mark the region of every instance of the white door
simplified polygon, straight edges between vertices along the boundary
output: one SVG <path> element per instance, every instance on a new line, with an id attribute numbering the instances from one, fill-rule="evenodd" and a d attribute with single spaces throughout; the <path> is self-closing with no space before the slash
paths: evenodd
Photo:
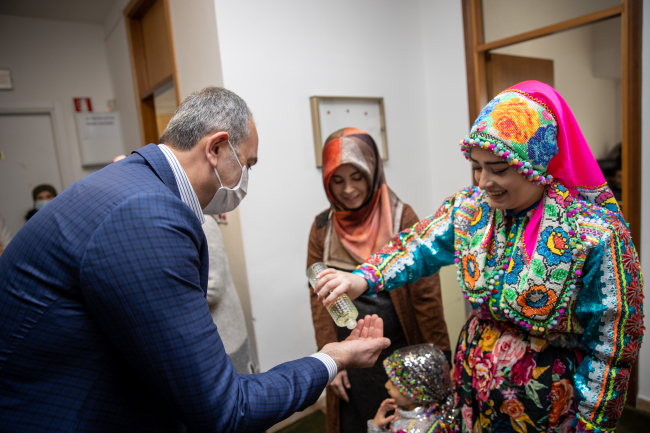
<path id="1" fill-rule="evenodd" d="M 52 185 L 60 194 L 62 185 L 62 180 L 58 165 L 51 119 L 50 114 L 0 114 L 0 211 L 6 227 L 14 236 L 25 223 L 24 215 L 33 207 L 32 190 L 35 186 L 45 183 Z"/>

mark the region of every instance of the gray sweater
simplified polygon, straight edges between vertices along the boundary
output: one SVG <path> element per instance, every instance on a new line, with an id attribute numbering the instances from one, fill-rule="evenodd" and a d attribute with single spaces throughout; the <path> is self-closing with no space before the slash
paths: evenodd
<path id="1" fill-rule="evenodd" d="M 249 374 L 258 372 L 258 370 L 247 334 L 245 320 L 242 307 L 232 279 L 221 231 L 215 218 L 209 215 L 205 215 L 206 219 L 203 228 L 208 243 L 209 259 L 209 270 L 207 294 L 207 301 L 213 320 L 217 327 L 226 351 L 238 374 Z"/>

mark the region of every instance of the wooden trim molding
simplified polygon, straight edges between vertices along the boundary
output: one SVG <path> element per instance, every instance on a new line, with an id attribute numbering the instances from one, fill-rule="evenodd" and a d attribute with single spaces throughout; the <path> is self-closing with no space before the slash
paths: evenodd
<path id="1" fill-rule="evenodd" d="M 650 413 L 650 400 L 647 400 L 641 397 L 638 397 L 637 402 L 637 409 Z"/>
<path id="2" fill-rule="evenodd" d="M 491 42 L 478 45 L 476 48 L 479 52 L 483 52 L 527 41 L 546 36 L 559 32 L 575 28 L 618 16 L 623 13 L 624 5 L 619 5 L 589 14 L 537 29 L 516 35 Z"/>
<path id="3" fill-rule="evenodd" d="M 153 101 L 154 92 L 171 81 L 174 82 L 176 103 L 180 105 L 180 92 L 177 77 L 177 69 L 169 4 L 169 0 L 132 0 L 124 9 L 124 15 L 130 52 L 131 64 L 133 76 L 141 134 L 142 145 L 149 143 L 156 143 L 159 138 Z M 171 57 L 172 71 L 163 78 L 156 78 L 156 82 L 152 83 L 147 72 L 147 61 L 144 42 L 142 20 L 148 12 L 158 1 L 162 2 L 165 24 L 168 42 L 166 49 Z"/>

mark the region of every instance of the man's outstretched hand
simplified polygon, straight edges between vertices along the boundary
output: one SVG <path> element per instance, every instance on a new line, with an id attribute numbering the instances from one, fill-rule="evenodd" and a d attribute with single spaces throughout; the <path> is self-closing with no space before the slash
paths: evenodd
<path id="1" fill-rule="evenodd" d="M 376 361 L 382 350 L 390 346 L 390 339 L 383 337 L 383 320 L 376 315 L 371 316 L 367 315 L 364 319 L 359 320 L 356 327 L 348 338 L 342 342 L 336 343 L 331 343 L 324 346 L 320 352 L 329 355 L 336 363 L 339 371 L 346 369 L 371 367 Z"/>

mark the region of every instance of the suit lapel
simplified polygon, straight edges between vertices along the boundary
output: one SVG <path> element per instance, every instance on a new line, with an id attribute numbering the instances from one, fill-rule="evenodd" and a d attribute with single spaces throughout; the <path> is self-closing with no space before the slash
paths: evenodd
<path id="1" fill-rule="evenodd" d="M 144 158 L 164 184 L 180 199 L 181 198 L 174 174 L 165 156 L 156 144 L 150 144 L 134 151 Z"/>

